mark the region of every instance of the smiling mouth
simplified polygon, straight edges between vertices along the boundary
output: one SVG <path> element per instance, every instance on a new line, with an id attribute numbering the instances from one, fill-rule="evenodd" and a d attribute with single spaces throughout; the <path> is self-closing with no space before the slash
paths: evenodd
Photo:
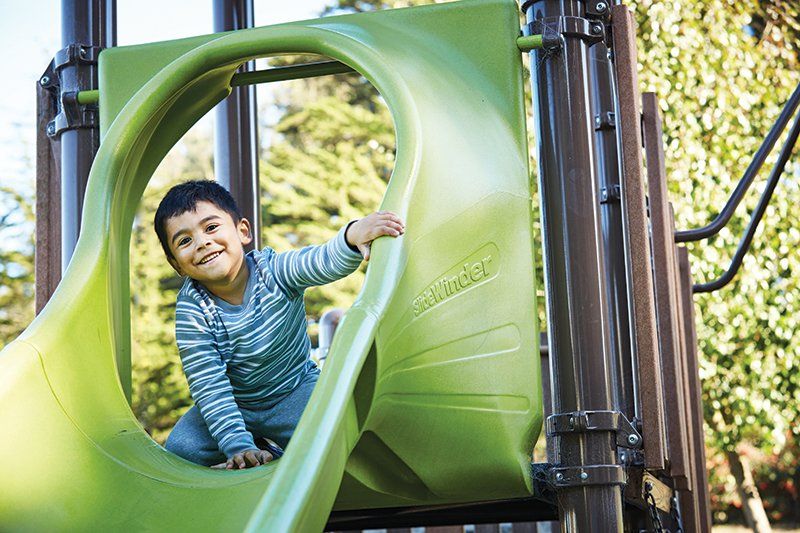
<path id="1" fill-rule="evenodd" d="M 198 264 L 198 265 L 202 265 L 207 263 L 211 261 L 221 255 L 221 252 L 215 252 L 211 254 L 210 254 L 202 259 Z"/>

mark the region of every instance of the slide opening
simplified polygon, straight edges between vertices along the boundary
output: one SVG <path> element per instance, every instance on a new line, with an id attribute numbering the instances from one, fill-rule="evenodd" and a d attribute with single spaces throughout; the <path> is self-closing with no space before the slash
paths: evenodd
<path id="1" fill-rule="evenodd" d="M 261 228 L 261 245 L 284 251 L 324 242 L 348 221 L 378 209 L 394 167 L 396 148 L 395 130 L 391 115 L 379 91 L 362 76 L 354 73 L 258 85 L 256 89 Z M 130 241 L 132 411 L 147 433 L 162 446 L 178 418 L 193 404 L 182 368 L 174 334 L 175 299 L 184 280 L 168 265 L 153 228 L 153 216 L 160 200 L 171 186 L 192 179 L 214 179 L 214 112 L 209 112 L 197 121 L 168 152 L 150 179 L 135 214 Z M 306 291 L 305 299 L 313 356 L 317 356 L 319 320 L 325 311 L 334 308 L 349 309 L 363 282 L 365 266 L 339 282 Z M 257 60 L 258 69 L 330 60 L 322 55 L 281 55 Z"/>

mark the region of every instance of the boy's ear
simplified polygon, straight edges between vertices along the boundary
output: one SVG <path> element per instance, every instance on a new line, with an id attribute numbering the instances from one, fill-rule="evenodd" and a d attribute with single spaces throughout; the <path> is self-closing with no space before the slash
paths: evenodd
<path id="1" fill-rule="evenodd" d="M 249 245 L 253 240 L 251 228 L 250 223 L 246 218 L 242 218 L 237 225 L 237 229 L 239 233 L 239 237 L 241 242 L 243 246 Z"/>

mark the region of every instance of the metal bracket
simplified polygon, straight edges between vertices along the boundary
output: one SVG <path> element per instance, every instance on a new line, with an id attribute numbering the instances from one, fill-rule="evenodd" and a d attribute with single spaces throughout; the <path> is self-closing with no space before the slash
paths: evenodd
<path id="1" fill-rule="evenodd" d="M 49 137 L 54 138 L 66 130 L 82 128 L 94 128 L 99 126 L 98 110 L 96 105 L 79 105 L 77 98 L 78 92 L 95 89 L 93 85 L 93 75 L 92 70 L 97 66 L 98 58 L 102 48 L 78 43 L 73 43 L 56 53 L 44 73 L 39 80 L 40 85 L 51 93 L 57 102 L 58 113 L 47 125 L 46 132 Z M 78 83 L 66 88 L 63 78 L 63 71 L 68 67 L 76 67 L 79 71 L 78 75 L 73 77 Z"/>
<path id="2" fill-rule="evenodd" d="M 531 473 L 534 497 L 555 504 L 557 500 L 553 487 L 550 474 L 555 465 L 548 463 L 531 463 Z"/>
<path id="3" fill-rule="evenodd" d="M 628 471 L 628 482 L 624 490 L 624 496 L 626 500 L 643 509 L 647 508 L 648 493 L 653 497 L 656 507 L 660 510 L 666 513 L 670 513 L 672 506 L 672 500 L 674 493 L 673 489 L 648 472 L 637 468 L 633 468 Z"/>
<path id="4" fill-rule="evenodd" d="M 616 203 L 620 201 L 621 197 L 621 189 L 619 184 L 615 184 L 610 186 L 601 188 L 601 198 L 600 203 L 603 204 L 612 203 Z"/>
<path id="5" fill-rule="evenodd" d="M 610 7 L 610 1 L 606 0 L 591 0 L 586 2 L 585 13 L 585 17 L 592 18 L 609 19 L 611 10 Z"/>
<path id="6" fill-rule="evenodd" d="M 627 481 L 626 473 L 623 467 L 619 465 L 588 465 L 580 467 L 556 467 L 551 469 L 549 473 L 550 483 L 555 487 L 569 487 L 593 485 L 625 485 Z"/>
<path id="7" fill-rule="evenodd" d="M 548 17 L 536 20 L 528 24 L 529 35 L 542 34 L 542 48 L 546 50 L 561 49 L 563 39 L 577 37 L 587 42 L 590 46 L 605 40 L 605 25 L 599 21 L 593 21 L 585 18 L 570 16 L 561 16 L 559 17 Z"/>
<path id="8" fill-rule="evenodd" d="M 639 449 L 642 445 L 642 436 L 620 411 L 577 411 L 575 412 L 555 414 L 547 417 L 547 436 L 550 437 L 564 434 L 594 432 L 606 431 L 615 433 L 617 446 L 630 449 Z"/>
<path id="9" fill-rule="evenodd" d="M 644 453 L 640 450 L 623 449 L 622 451 L 618 450 L 618 456 L 620 464 L 624 466 L 640 466 L 644 465 Z"/>
<path id="10" fill-rule="evenodd" d="M 616 120 L 615 113 L 611 111 L 607 111 L 607 112 L 596 114 L 594 118 L 594 130 L 598 131 L 610 129 L 614 129 L 616 126 Z"/>

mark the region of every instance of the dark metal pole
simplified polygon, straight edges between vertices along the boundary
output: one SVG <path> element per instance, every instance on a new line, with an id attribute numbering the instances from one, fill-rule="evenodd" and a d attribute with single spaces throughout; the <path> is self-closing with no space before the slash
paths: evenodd
<path id="1" fill-rule="evenodd" d="M 73 60 L 60 69 L 62 109 L 70 107 L 70 99 L 77 97 L 77 91 L 97 89 L 96 56 L 100 49 L 116 45 L 116 0 L 62 0 L 62 44 L 65 49 L 74 48 Z M 59 132 L 61 148 L 61 258 L 62 271 L 68 265 L 78 239 L 83 202 L 89 171 L 95 155 L 99 147 L 99 122 L 90 119 L 80 120 L 81 124 Z"/>
<path id="2" fill-rule="evenodd" d="M 251 222 L 254 238 L 252 246 L 259 248 L 260 234 L 260 218 L 258 170 L 257 113 L 255 86 L 250 85 L 235 87 L 227 98 L 217 106 L 215 126 L 215 173 L 217 181 L 229 190 L 239 206 L 243 216 Z M 214 32 L 218 32 L 248 28 L 254 25 L 253 0 L 214 0 L 213 5 Z M 255 71 L 255 61 L 244 64 L 240 72 Z"/>
<path id="3" fill-rule="evenodd" d="M 615 103 L 616 99 L 612 66 L 605 43 L 598 43 L 591 47 L 590 74 L 593 89 L 591 93 L 597 154 L 597 165 L 601 188 L 601 206 L 603 238 L 605 253 L 611 341 L 615 398 L 618 408 L 632 421 L 637 415 L 635 398 L 633 365 L 629 324 L 628 295 L 622 210 L 621 204 L 620 167 L 617 145 Z"/>
<path id="4" fill-rule="evenodd" d="M 544 34 L 545 47 L 531 53 L 534 115 L 536 119 L 548 324 L 554 414 L 615 409 L 611 363 L 612 359 L 600 206 L 600 181 L 597 173 L 589 74 L 590 44 L 587 40 L 593 31 L 603 34 L 583 19 L 583 2 L 563 0 L 537 0 L 523 3 L 529 32 Z M 615 435 L 612 431 L 562 433 L 556 439 L 557 472 L 555 478 L 562 531 L 621 532 L 623 526 L 621 485 L 624 481 L 617 459 Z"/>

